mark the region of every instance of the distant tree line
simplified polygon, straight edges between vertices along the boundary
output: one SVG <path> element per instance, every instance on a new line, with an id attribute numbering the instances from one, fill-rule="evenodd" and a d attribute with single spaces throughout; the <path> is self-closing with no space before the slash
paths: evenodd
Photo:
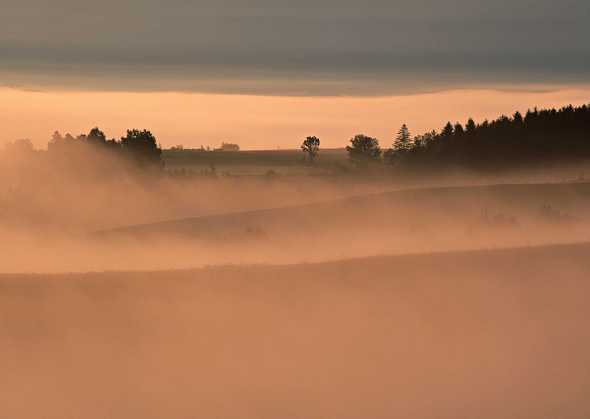
<path id="1" fill-rule="evenodd" d="M 570 105 L 561 109 L 529 110 L 524 116 L 517 111 L 512 117 L 502 116 L 495 120 L 477 124 L 470 118 L 464 127 L 459 123 L 453 125 L 449 122 L 440 133 L 432 132 L 416 137 L 410 149 L 402 149 L 397 152 L 400 162 L 410 164 L 441 164 L 483 168 L 495 168 L 522 164 L 590 158 L 590 107 L 586 106 L 574 107 Z"/>
<path id="2" fill-rule="evenodd" d="M 150 131 L 133 129 L 127 131 L 126 135 L 118 141 L 114 139 L 107 139 L 106 135 L 98 128 L 94 128 L 87 134 L 83 134 L 73 137 L 70 133 L 63 136 L 56 130 L 48 144 L 48 154 L 53 155 L 71 157 L 80 151 L 107 151 L 124 158 L 143 168 L 158 168 L 163 166 L 162 156 L 161 158 L 162 151 L 155 137 Z"/>
<path id="3" fill-rule="evenodd" d="M 575 107 L 571 105 L 558 109 L 529 110 L 524 116 L 517 111 L 512 117 L 502 116 L 492 121 L 486 120 L 477 124 L 471 117 L 464 126 L 460 123 L 452 124 L 448 122 L 440 132 L 432 131 L 412 138 L 408 127 L 404 124 L 398 132 L 390 149 L 383 152 L 377 139 L 363 135 L 355 136 L 347 147 L 350 161 L 358 167 L 366 167 L 371 163 L 381 162 L 395 166 L 412 167 L 462 166 L 467 168 L 490 169 L 527 164 L 590 158 L 590 107 L 586 105 Z"/>
<path id="4" fill-rule="evenodd" d="M 394 137 L 390 148 L 382 150 L 378 139 L 362 134 L 354 136 L 346 148 L 350 163 L 359 168 L 365 168 L 377 164 L 384 164 L 400 168 L 424 168 L 433 169 L 443 166 L 457 166 L 472 169 L 498 169 L 527 164 L 590 159 L 590 107 L 586 105 L 575 107 L 571 105 L 558 109 L 528 110 L 524 116 L 518 112 L 511 116 L 501 116 L 495 120 L 476 123 L 471 117 L 465 124 L 448 122 L 440 132 L 433 131 L 413 137 L 407 125 L 403 125 Z M 91 157 L 85 152 L 102 151 L 108 156 L 114 156 L 132 163 L 136 167 L 147 169 L 158 169 L 163 167 L 162 150 L 153 134 L 147 130 L 130 129 L 120 140 L 110 139 L 98 128 L 93 128 L 89 133 L 76 136 L 55 132 L 48 144 L 47 156 L 58 157 L 57 161 L 76 162 L 80 168 Z M 310 135 L 300 144 L 307 163 L 314 165 L 320 154 L 320 138 Z M 7 145 L 5 151 L 12 153 L 29 153 L 35 151 L 30 140 L 18 140 Z M 224 142 L 219 150 L 228 151 L 239 151 L 239 145 Z M 183 151 L 183 147 L 179 145 L 171 150 Z"/>

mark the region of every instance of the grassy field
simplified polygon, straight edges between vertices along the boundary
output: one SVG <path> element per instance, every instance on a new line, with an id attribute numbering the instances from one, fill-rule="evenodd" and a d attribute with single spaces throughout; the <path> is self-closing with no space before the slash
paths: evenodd
<path id="1" fill-rule="evenodd" d="M 213 168 L 218 175 L 232 175 L 236 176 L 261 175 L 272 173 L 285 175 L 325 174 L 349 169 L 348 156 L 345 149 L 330 149 L 322 150 L 313 167 L 306 163 L 304 153 L 300 150 L 273 150 L 251 151 L 206 151 L 186 149 L 187 150 L 164 150 L 163 157 L 167 169 L 172 172 L 182 170 L 191 171 L 197 174 L 209 173 Z"/>
<path id="2" fill-rule="evenodd" d="M 551 179 L 557 181 L 590 178 L 590 163 L 586 159 L 531 163 L 495 170 L 483 169 L 476 173 L 463 167 L 453 166 L 431 170 L 428 166 L 418 167 L 412 169 L 396 167 L 393 171 L 391 165 L 379 163 L 370 166 L 370 170 L 363 170 L 361 174 L 351 162 L 345 148 L 339 149 L 322 149 L 313 165 L 309 164 L 301 150 L 282 150 L 230 151 L 204 151 L 199 149 L 163 150 L 163 158 L 167 171 L 172 174 L 178 174 L 203 176 L 234 176 L 238 177 L 249 176 L 321 176 L 353 174 L 357 176 L 368 175 L 380 177 L 428 177 L 433 179 L 451 176 L 463 177 L 476 175 L 482 178 L 496 178 L 496 180 L 512 176 L 512 182 L 516 178 L 526 177 L 540 181 Z"/>
<path id="3" fill-rule="evenodd" d="M 167 176 L 149 190 L 142 184 L 105 195 L 80 191 L 83 198 L 65 218 L 70 224 L 75 214 L 92 215 L 111 227 L 96 234 L 92 217 L 85 220 L 83 234 L 41 233 L 35 228 L 3 234 L 2 271 L 25 274 L 0 274 L 0 417 L 23 419 L 85 419 L 300 418 L 532 419 L 557 417 L 583 419 L 590 416 L 587 388 L 590 384 L 590 333 L 588 328 L 590 280 L 590 186 L 589 182 L 479 185 L 464 177 L 461 185 L 371 190 L 332 178 L 301 182 L 300 178 L 287 176 L 278 182 L 247 177 L 180 182 Z M 92 211 L 81 211 L 88 202 Z"/>
<path id="4" fill-rule="evenodd" d="M 200 417 L 259 419 L 322 417 L 343 419 L 409 417 L 419 419 L 517 418 L 532 419 L 558 417 L 578 419 L 590 417 L 590 403 L 585 390 L 590 382 L 590 329 L 585 326 L 590 312 L 586 297 L 590 291 L 590 244 L 358 259 L 310 265 L 217 267 L 196 270 L 141 273 L 96 273 L 69 275 L 0 275 L 0 411 L 2 417 L 24 419 L 102 418 L 121 419 L 191 418 Z"/>
<path id="5" fill-rule="evenodd" d="M 455 249 L 499 248 L 508 246 L 586 241 L 590 239 L 590 183 L 572 183 L 568 184 L 507 184 L 476 186 L 419 188 L 360 195 L 303 205 L 233 212 L 133 226 L 103 232 L 93 236 L 101 242 L 152 243 L 167 249 L 176 249 L 173 266 L 202 259 L 215 263 L 252 263 L 318 261 L 381 254 L 416 253 Z"/>
<path id="6" fill-rule="evenodd" d="M 426 253 L 445 250 L 459 250 L 579 242 L 590 241 L 590 184 L 585 182 L 446 186 L 387 189 L 380 184 L 376 188 L 354 187 L 345 182 L 338 188 L 336 182 L 324 183 L 320 177 L 311 183 L 292 178 L 276 181 L 230 178 L 179 183 L 169 178 L 147 195 L 142 187 L 122 188 L 118 193 L 118 209 L 112 212 L 108 207 L 112 201 L 104 201 L 98 189 L 96 201 L 87 199 L 75 208 L 62 208 L 64 223 L 72 223 L 81 213 L 80 228 L 68 232 L 54 227 L 42 233 L 32 229 L 3 231 L 6 242 L 19 243 L 4 249 L 0 269 L 4 272 L 52 272 L 100 270 L 142 270 L 187 268 L 218 264 L 285 263 L 317 262 L 384 254 Z M 85 203 L 91 211 L 80 212 Z"/>

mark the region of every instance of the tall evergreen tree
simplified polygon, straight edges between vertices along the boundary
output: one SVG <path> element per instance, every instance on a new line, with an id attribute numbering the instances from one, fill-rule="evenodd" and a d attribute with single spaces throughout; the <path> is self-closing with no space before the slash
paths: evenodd
<path id="1" fill-rule="evenodd" d="M 396 137 L 393 145 L 393 149 L 397 152 L 404 152 L 410 150 L 411 146 L 411 136 L 408 128 L 406 124 L 403 124 L 398 133 Z"/>

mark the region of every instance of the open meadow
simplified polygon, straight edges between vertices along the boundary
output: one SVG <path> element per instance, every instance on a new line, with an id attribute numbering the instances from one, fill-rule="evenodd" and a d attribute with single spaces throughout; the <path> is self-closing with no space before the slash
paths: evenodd
<path id="1" fill-rule="evenodd" d="M 372 417 L 519 419 L 562 417 L 582 419 L 590 415 L 586 388 L 590 380 L 590 330 L 584 325 L 590 313 L 586 298 L 590 290 L 589 244 L 364 258 L 316 264 L 211 267 L 198 270 L 37 275 L 0 275 L 0 408 L 4 416 L 24 419 L 101 418 L 127 419 L 216 417 L 221 418 L 345 418 Z"/>

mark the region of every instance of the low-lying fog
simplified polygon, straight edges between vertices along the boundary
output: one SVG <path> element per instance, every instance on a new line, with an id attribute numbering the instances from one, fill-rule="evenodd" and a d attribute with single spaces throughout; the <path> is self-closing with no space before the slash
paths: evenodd
<path id="1" fill-rule="evenodd" d="M 0 416 L 21 419 L 103 418 L 124 419 L 217 417 L 221 418 L 439 418 L 524 419 L 553 418 L 584 419 L 590 415 L 587 391 L 590 384 L 590 329 L 585 325 L 590 313 L 586 298 L 590 290 L 589 246 L 569 246 L 552 248 L 422 256 L 390 257 L 324 264 L 280 267 L 241 267 L 154 273 L 83 274 L 48 276 L 0 276 Z"/>
<path id="2" fill-rule="evenodd" d="M 53 161 L 37 156 L 4 155 L 0 180 L 0 229 L 4 243 L 0 272 L 54 272 L 188 268 L 216 264 L 289 263 L 310 262 L 375 255 L 534 245 L 588 240 L 590 185 L 583 182 L 527 184 L 531 176 L 493 180 L 513 185 L 482 186 L 482 176 L 458 175 L 414 181 L 359 175 L 262 178 L 183 178 L 135 173 L 121 161 L 95 152 L 92 156 L 72 160 L 62 156 Z"/>
<path id="3" fill-rule="evenodd" d="M 511 177 L 487 187 L 483 178 L 465 174 L 412 182 L 363 176 L 185 179 L 136 173 L 119 161 L 104 160 L 100 155 L 75 163 L 10 157 L 0 165 L 0 229 L 1 237 L 0 274 L 0 418 L 30 419 L 265 418 L 545 418 L 589 418 L 590 346 L 588 294 L 590 290 L 589 245 L 546 246 L 554 243 L 589 242 L 590 183 Z"/>
<path id="4" fill-rule="evenodd" d="M 337 197 L 348 191 L 333 189 L 318 197 L 319 204 L 301 204 L 311 198 L 296 191 L 282 198 L 290 186 L 282 183 L 241 185 L 219 181 L 219 183 L 150 192 L 131 190 L 112 195 L 97 204 L 101 197 L 93 192 L 80 192 L 79 205 L 75 200 L 63 202 L 64 208 L 51 208 L 62 216 L 70 213 L 72 224 L 61 220 L 8 226 L 3 229 L 4 257 L 1 266 L 3 272 L 54 272 L 188 268 L 216 264 L 289 263 L 313 262 L 385 254 L 399 254 L 587 241 L 589 237 L 590 184 L 507 185 L 424 189 L 376 193 L 348 198 Z M 214 214 L 188 218 L 189 208 L 181 208 L 177 220 L 172 215 L 174 205 L 186 206 L 194 194 L 194 214 Z M 166 197 L 160 207 L 152 205 L 150 193 Z M 258 203 L 265 210 L 249 210 Z M 221 210 L 226 195 L 228 210 Z M 104 212 L 111 223 L 99 219 Z M 94 213 L 85 208 L 95 203 Z M 165 222 L 149 223 L 154 220 L 170 220 Z M 203 192 L 210 200 L 201 198 Z"/>

